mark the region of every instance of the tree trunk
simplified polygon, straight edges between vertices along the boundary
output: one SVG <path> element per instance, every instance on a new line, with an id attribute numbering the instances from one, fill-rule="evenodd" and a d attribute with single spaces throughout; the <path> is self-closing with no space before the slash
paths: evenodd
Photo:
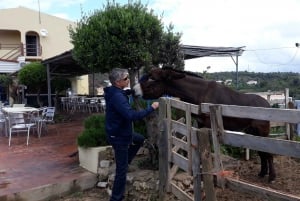
<path id="1" fill-rule="evenodd" d="M 42 90 L 38 89 L 37 92 L 37 103 L 39 107 L 42 107 L 43 105 L 40 100 L 40 91 Z"/>

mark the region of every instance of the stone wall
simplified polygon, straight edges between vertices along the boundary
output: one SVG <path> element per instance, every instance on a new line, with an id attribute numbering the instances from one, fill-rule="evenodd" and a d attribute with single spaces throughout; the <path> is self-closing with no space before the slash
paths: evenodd
<path id="1" fill-rule="evenodd" d="M 148 152 L 147 148 L 141 148 L 135 159 L 129 167 L 127 178 L 127 183 L 125 197 L 127 198 L 124 200 L 137 201 L 143 201 L 158 200 L 158 189 L 159 185 L 158 170 L 152 170 L 140 169 L 138 166 L 140 160 L 144 160 L 147 156 Z M 110 196 L 115 174 L 115 164 L 113 158 L 113 151 L 111 148 L 108 152 L 104 152 L 99 155 L 99 159 L 98 180 L 97 187 L 106 189 L 106 191 Z"/>

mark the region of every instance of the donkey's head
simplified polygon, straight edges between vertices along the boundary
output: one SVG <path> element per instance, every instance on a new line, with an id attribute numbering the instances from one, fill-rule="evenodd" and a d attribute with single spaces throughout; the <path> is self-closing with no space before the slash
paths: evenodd
<path id="1" fill-rule="evenodd" d="M 145 75 L 140 79 L 140 83 L 136 84 L 134 87 L 135 95 L 140 96 L 141 96 L 145 99 L 156 99 L 164 95 L 169 93 L 168 90 L 168 85 L 173 81 L 185 77 L 185 74 L 168 69 L 154 68 L 149 73 Z"/>

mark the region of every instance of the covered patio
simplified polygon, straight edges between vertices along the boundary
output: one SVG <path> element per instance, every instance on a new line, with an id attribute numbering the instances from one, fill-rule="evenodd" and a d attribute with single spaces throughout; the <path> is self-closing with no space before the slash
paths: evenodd
<path id="1" fill-rule="evenodd" d="M 52 106 L 51 95 L 51 79 L 56 76 L 73 77 L 92 73 L 83 67 L 77 64 L 77 63 L 73 58 L 72 53 L 72 49 L 63 53 L 53 57 L 47 59 L 41 62 L 47 67 L 47 75 L 48 97 L 48 106 Z M 181 45 L 181 49 L 184 55 L 185 60 L 196 58 L 205 57 L 231 57 L 235 65 L 236 69 L 236 80 L 238 80 L 238 57 L 241 56 L 244 51 L 245 46 L 237 47 L 215 47 L 201 46 Z"/>

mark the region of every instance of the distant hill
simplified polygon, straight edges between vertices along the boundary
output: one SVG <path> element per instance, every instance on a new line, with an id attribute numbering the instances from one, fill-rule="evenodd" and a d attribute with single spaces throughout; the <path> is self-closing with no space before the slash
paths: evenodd
<path id="1" fill-rule="evenodd" d="M 245 92 L 265 92 L 269 90 L 272 91 L 283 91 L 287 88 L 289 88 L 289 95 L 295 99 L 300 99 L 300 74 L 291 72 L 281 72 L 263 73 L 259 73 L 243 71 L 244 72 L 238 72 L 238 81 L 237 85 L 239 90 Z M 225 83 L 226 79 L 229 84 L 231 79 L 232 81 L 229 87 L 236 89 L 236 72 L 220 72 L 212 73 L 205 72 L 199 74 L 207 79 Z"/>

